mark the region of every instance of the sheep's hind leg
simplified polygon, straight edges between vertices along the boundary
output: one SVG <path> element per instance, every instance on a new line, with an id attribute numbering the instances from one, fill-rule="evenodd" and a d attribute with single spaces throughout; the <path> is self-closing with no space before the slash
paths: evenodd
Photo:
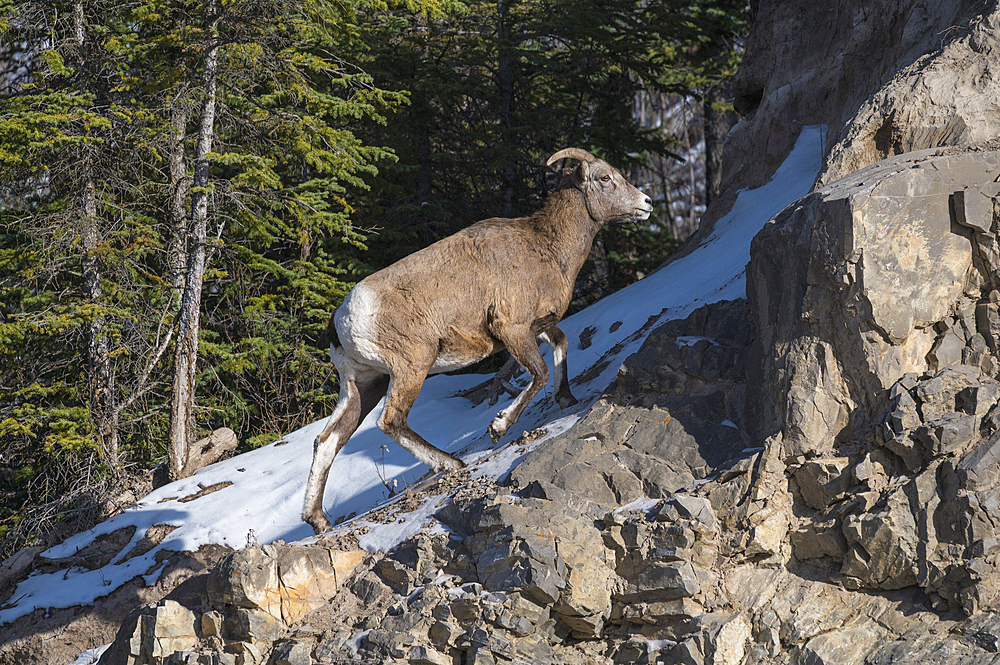
<path id="1" fill-rule="evenodd" d="M 553 351 L 553 358 L 555 375 L 554 384 L 555 388 L 554 395 L 561 408 L 565 409 L 578 403 L 578 401 L 572 394 L 569 387 L 567 359 L 568 342 L 564 333 L 554 325 L 539 334 L 539 338 L 549 344 Z"/>
<path id="2" fill-rule="evenodd" d="M 406 367 L 404 371 L 391 371 L 391 376 L 386 403 L 378 422 L 379 429 L 422 462 L 430 466 L 436 471 L 461 469 L 466 466 L 462 461 L 434 446 L 410 428 L 407 421 L 409 414 L 433 361 L 433 357 L 425 363 L 414 363 Z"/>
<path id="3" fill-rule="evenodd" d="M 494 443 L 498 442 L 511 426 L 518 420 L 526 406 L 547 383 L 549 375 L 549 371 L 539 350 L 535 337 L 527 325 L 513 329 L 503 331 L 498 336 L 511 354 L 532 376 L 531 382 L 515 399 L 511 405 L 501 411 L 489 426 L 489 431 Z"/>
<path id="4" fill-rule="evenodd" d="M 341 393 L 337 405 L 326 426 L 314 442 L 314 455 L 306 490 L 302 518 L 311 525 L 318 535 L 332 526 L 323 513 L 323 496 L 333 460 L 357 429 L 361 422 L 371 411 L 386 392 L 389 376 L 377 374 L 356 376 L 353 371 L 346 367 L 341 370 Z"/>

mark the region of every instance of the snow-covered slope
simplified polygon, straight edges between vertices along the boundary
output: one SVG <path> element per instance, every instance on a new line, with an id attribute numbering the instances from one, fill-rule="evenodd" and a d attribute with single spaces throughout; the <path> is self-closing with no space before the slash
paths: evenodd
<path id="1" fill-rule="evenodd" d="M 312 452 L 312 440 L 325 424 L 325 418 L 284 437 L 274 444 L 204 468 L 189 478 L 159 488 L 130 509 L 44 552 L 46 558 L 70 557 L 100 535 L 135 526 L 132 542 L 107 566 L 93 571 L 77 568 L 50 574 L 35 574 L 21 583 L 0 615 L 1 625 L 41 608 L 86 605 L 141 575 L 152 585 L 162 572 L 155 559 L 160 550 L 193 550 L 210 542 L 240 549 L 249 542 L 295 541 L 312 535 L 311 529 L 299 518 Z M 745 297 L 745 270 L 751 239 L 774 214 L 809 191 L 822 163 L 821 126 L 804 128 L 791 154 L 766 186 L 740 193 L 734 207 L 699 248 L 643 280 L 567 319 L 560 325 L 570 340 L 569 362 L 575 396 L 586 406 L 613 381 L 623 360 L 638 349 L 653 324 L 683 317 L 706 303 Z M 400 485 L 413 483 L 428 470 L 375 428 L 376 408 L 337 457 L 331 472 L 324 504 L 330 518 L 363 513 L 385 499 L 387 493 L 379 475 Z M 492 454 L 487 425 L 504 404 L 475 406 L 455 393 L 483 381 L 482 375 L 437 376 L 428 380 L 410 416 L 410 426 L 436 445 L 474 465 Z M 546 425 L 551 433 L 569 426 L 586 407 L 564 414 L 545 392 L 532 403 L 501 443 L 515 439 L 524 431 Z M 125 558 L 153 524 L 177 527 L 161 542 L 143 555 Z M 396 526 L 373 530 L 361 544 L 368 548 L 389 547 L 407 534 Z M 512 451 L 473 468 L 474 473 L 501 476 L 518 460 Z M 220 488 L 192 500 L 182 500 L 212 486 Z M 409 519 L 406 527 L 418 527 L 421 520 Z M 591 342 L 581 350 L 581 334 Z"/>

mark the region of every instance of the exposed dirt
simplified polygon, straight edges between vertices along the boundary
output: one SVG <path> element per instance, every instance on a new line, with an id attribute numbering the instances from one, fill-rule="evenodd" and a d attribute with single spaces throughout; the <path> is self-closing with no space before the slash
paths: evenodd
<path id="1" fill-rule="evenodd" d="M 204 486 L 202 483 L 198 483 L 199 491 L 191 495 L 183 497 L 178 500 L 180 503 L 184 503 L 192 501 L 201 497 L 215 492 L 233 484 L 231 481 L 223 481 L 209 486 Z"/>
<path id="2" fill-rule="evenodd" d="M 121 561 L 126 561 L 135 557 L 143 555 L 152 549 L 161 542 L 165 537 L 178 528 L 177 526 L 159 524 L 149 527 L 143 537 Z"/>
<path id="3" fill-rule="evenodd" d="M 88 545 L 72 556 L 58 559 L 52 559 L 40 558 L 36 560 L 34 571 L 48 573 L 79 566 L 92 570 L 104 567 L 128 544 L 135 532 L 135 526 L 130 525 L 107 534 L 103 534 L 97 537 Z"/>
<path id="4" fill-rule="evenodd" d="M 160 499 L 157 503 L 165 503 L 173 500 L 177 500 L 182 503 L 189 502 L 211 493 L 232 485 L 232 481 L 224 481 L 205 487 L 202 483 L 198 483 L 199 490 L 193 494 L 180 498 L 176 496 L 171 496 Z"/>
<path id="5" fill-rule="evenodd" d="M 589 348 L 592 343 L 592 337 L 596 332 L 596 328 L 592 326 L 587 326 L 581 333 L 579 337 L 579 349 L 583 350 Z"/>

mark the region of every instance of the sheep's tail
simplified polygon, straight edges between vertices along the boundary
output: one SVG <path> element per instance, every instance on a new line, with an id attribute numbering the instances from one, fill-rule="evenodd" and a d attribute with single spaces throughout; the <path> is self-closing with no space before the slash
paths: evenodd
<path id="1" fill-rule="evenodd" d="M 329 348 L 331 359 L 331 361 L 336 362 L 335 355 L 342 347 L 336 328 L 334 318 L 331 316 L 330 320 L 322 340 L 321 341 L 321 349 L 323 345 Z"/>
<path id="2" fill-rule="evenodd" d="M 328 325 L 327 336 L 328 341 L 331 348 L 341 348 L 341 345 L 334 321 L 332 316 Z"/>

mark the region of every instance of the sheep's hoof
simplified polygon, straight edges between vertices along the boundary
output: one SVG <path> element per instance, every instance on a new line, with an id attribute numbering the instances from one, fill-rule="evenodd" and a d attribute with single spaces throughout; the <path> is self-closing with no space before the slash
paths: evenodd
<path id="1" fill-rule="evenodd" d="M 508 428 L 504 426 L 497 425 L 497 421 L 493 421 L 489 427 L 489 432 L 494 445 L 498 444 L 500 440 L 506 432 Z"/>
<path id="2" fill-rule="evenodd" d="M 573 395 L 568 392 L 564 394 L 557 394 L 556 399 L 561 409 L 566 409 L 570 407 L 578 404 L 579 402 Z"/>
<path id="3" fill-rule="evenodd" d="M 319 516 L 303 516 L 303 520 L 313 528 L 315 534 L 319 535 L 333 528 L 333 526 L 325 516 L 321 512 Z"/>
<path id="4" fill-rule="evenodd" d="M 459 471 L 463 469 L 467 466 L 464 462 L 456 458 L 452 457 L 444 462 L 440 470 L 447 471 Z"/>

